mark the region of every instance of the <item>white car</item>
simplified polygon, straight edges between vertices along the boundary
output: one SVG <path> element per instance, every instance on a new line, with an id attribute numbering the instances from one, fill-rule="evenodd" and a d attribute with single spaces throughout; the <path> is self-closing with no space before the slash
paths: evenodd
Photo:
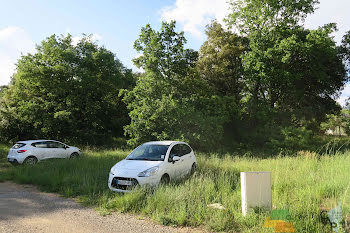
<path id="1" fill-rule="evenodd" d="M 109 175 L 108 186 L 112 191 L 121 192 L 127 192 L 138 185 L 146 185 L 155 186 L 161 183 L 167 183 L 172 180 L 180 178 L 195 171 L 197 162 L 193 151 L 189 145 L 183 142 L 173 141 L 155 141 L 153 142 L 149 142 L 141 145 L 134 150 L 123 160 L 114 165 L 111 169 Z"/>
<path id="2" fill-rule="evenodd" d="M 76 147 L 69 146 L 61 142 L 52 140 L 31 140 L 27 141 L 20 141 L 15 144 L 9 151 L 7 158 L 10 163 L 15 164 L 23 164 L 21 163 L 30 164 L 34 164 L 39 161 L 46 159 L 55 158 L 68 158 L 77 157 L 81 155 L 80 149 Z"/>

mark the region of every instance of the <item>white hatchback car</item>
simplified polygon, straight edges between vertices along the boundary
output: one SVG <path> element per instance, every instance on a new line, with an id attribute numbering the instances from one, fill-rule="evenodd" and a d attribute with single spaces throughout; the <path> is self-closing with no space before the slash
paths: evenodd
<path id="1" fill-rule="evenodd" d="M 20 164 L 24 163 L 27 164 L 34 164 L 41 160 L 53 158 L 69 158 L 81 156 L 81 152 L 79 148 L 70 146 L 67 145 L 58 141 L 50 140 L 30 140 L 28 141 L 19 141 L 10 149 L 7 157 L 9 162 L 13 164 Z"/>
<path id="2" fill-rule="evenodd" d="M 180 178 L 195 171 L 197 162 L 193 151 L 189 145 L 183 142 L 173 141 L 156 141 L 150 142 L 141 145 L 134 150 L 123 160 L 113 166 L 109 174 L 108 186 L 112 191 L 121 192 L 126 192 L 138 185 L 146 185 L 155 186 L 161 183 L 167 183 L 172 180 Z"/>

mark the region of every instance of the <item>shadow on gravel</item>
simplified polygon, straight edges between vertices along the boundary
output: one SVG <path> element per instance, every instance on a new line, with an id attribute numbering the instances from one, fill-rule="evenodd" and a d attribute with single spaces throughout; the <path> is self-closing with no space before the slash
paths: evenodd
<path id="1" fill-rule="evenodd" d="M 70 209 L 79 209 L 83 208 L 78 204 L 71 200 L 66 199 L 59 197 L 55 194 L 43 193 L 38 192 L 34 187 L 25 186 L 21 186 L 13 183 L 6 182 L 4 183 L 0 183 L 0 222 L 4 220 L 9 220 L 17 218 L 27 217 L 32 215 L 45 214 L 50 212 L 54 212 L 69 208 Z"/>

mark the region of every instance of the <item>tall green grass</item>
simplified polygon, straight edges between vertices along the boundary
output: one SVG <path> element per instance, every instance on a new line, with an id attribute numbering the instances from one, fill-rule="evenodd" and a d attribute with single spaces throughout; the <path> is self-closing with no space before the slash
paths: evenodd
<path id="1" fill-rule="evenodd" d="M 109 171 L 112 166 L 127 155 L 129 151 L 114 150 L 112 151 L 87 151 L 82 158 L 75 160 L 50 160 L 42 162 L 32 167 L 25 166 L 7 167 L 0 170 L 0 180 L 8 179 L 20 183 L 37 184 L 43 191 L 57 192 L 68 197 L 77 197 L 83 204 L 95 206 L 103 213 L 109 213 L 114 211 L 135 213 L 147 216 L 165 225 L 201 226 L 213 231 L 238 232 L 272 232 L 272 228 L 264 228 L 264 222 L 270 213 L 259 210 L 244 218 L 241 213 L 240 171 L 271 171 L 272 177 L 272 196 L 274 209 L 288 209 L 297 232 L 330 232 L 330 226 L 321 219 L 321 210 L 334 208 L 340 200 L 344 219 L 350 218 L 350 152 L 341 153 L 336 151 L 332 154 L 325 154 L 321 155 L 313 152 L 303 151 L 287 156 L 280 154 L 275 157 L 260 159 L 247 154 L 243 156 L 236 155 L 198 154 L 199 168 L 195 175 L 188 179 L 153 189 L 140 188 L 131 193 L 125 194 L 114 193 L 108 190 L 107 181 Z M 208 208 L 208 204 L 220 203 L 226 208 L 223 210 Z M 0 149 L 1 156 L 0 161 L 4 161 L 5 151 Z"/>

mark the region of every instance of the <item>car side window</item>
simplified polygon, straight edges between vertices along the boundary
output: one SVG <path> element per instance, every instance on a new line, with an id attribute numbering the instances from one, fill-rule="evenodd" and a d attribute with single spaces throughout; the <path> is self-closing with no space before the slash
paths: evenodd
<path id="1" fill-rule="evenodd" d="M 48 148 L 48 144 L 45 140 L 44 142 L 37 142 L 32 144 L 32 146 L 36 147 L 37 148 Z"/>
<path id="2" fill-rule="evenodd" d="M 192 149 L 187 145 L 185 144 L 181 144 L 183 155 L 187 155 L 187 154 L 191 153 Z"/>
<path id="3" fill-rule="evenodd" d="M 176 144 L 178 145 L 174 145 L 171 150 L 169 155 L 168 162 L 172 162 L 172 159 L 174 155 L 180 156 L 181 158 L 182 154 L 181 152 L 181 148 L 180 144 Z"/>
<path id="4" fill-rule="evenodd" d="M 60 143 L 56 142 L 49 141 L 48 144 L 48 148 L 64 148 L 64 145 Z"/>

